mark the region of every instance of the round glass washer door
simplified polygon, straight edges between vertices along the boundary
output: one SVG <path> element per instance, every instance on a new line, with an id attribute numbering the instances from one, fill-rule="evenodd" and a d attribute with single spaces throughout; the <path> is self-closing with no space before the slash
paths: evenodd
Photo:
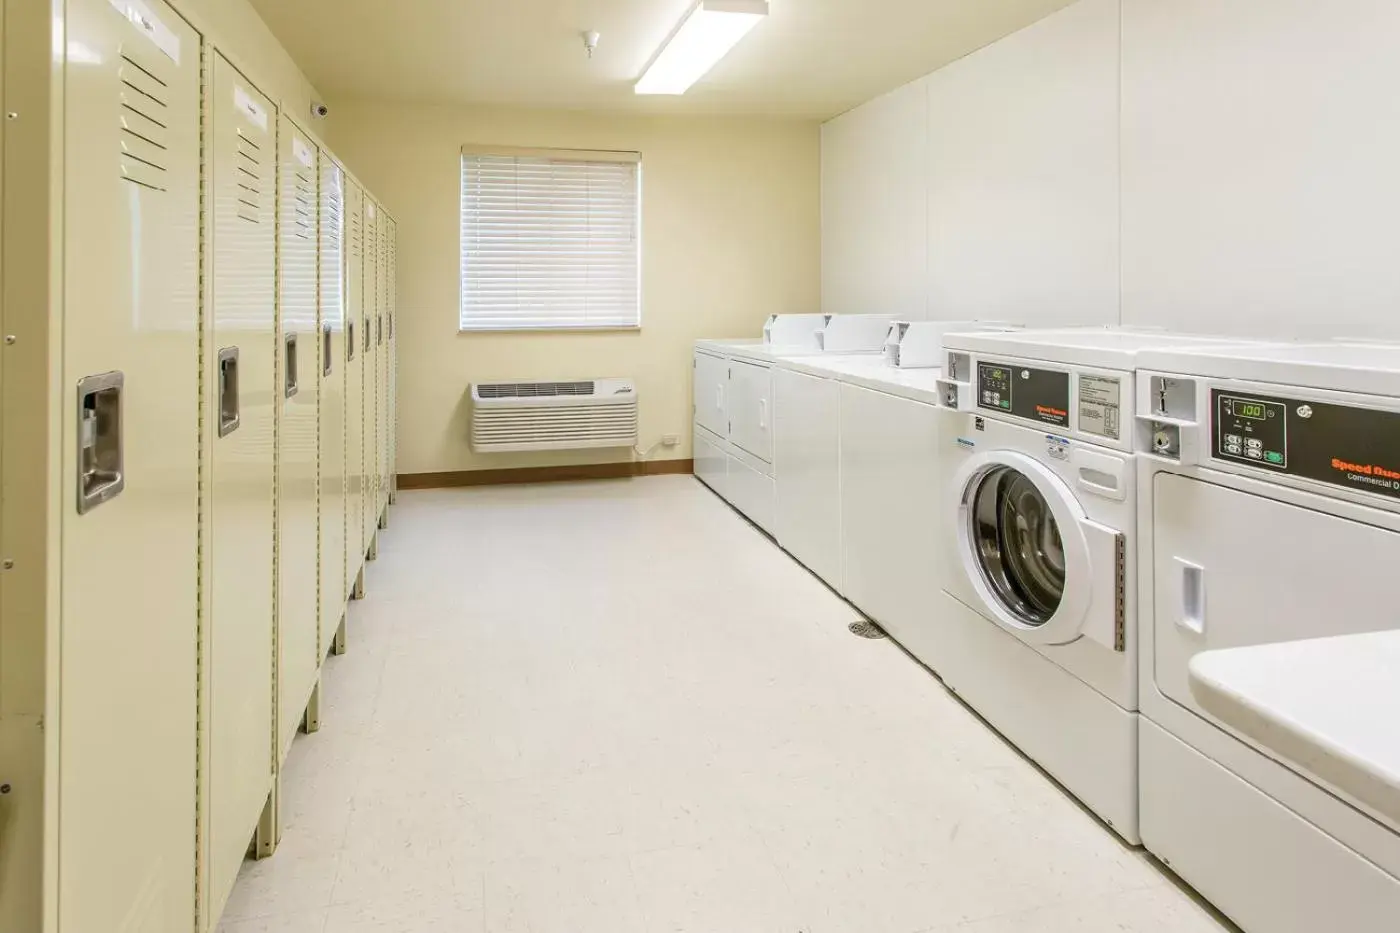
<path id="1" fill-rule="evenodd" d="M 985 582 L 1004 609 L 1022 625 L 1037 629 L 1051 620 L 1064 598 L 1067 575 L 1066 550 L 1050 504 L 1032 480 L 1012 466 L 1000 465 L 984 471 L 971 495 L 968 513 L 970 546 Z"/>

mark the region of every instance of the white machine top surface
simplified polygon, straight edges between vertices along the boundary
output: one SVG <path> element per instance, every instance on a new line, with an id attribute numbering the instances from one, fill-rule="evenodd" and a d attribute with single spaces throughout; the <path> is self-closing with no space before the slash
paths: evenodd
<path id="1" fill-rule="evenodd" d="M 1004 332 L 964 332 L 944 334 L 945 349 L 991 354 L 1001 354 L 1028 359 L 1121 370 L 1132 370 L 1141 365 L 1141 353 L 1154 348 L 1185 346 L 1192 347 L 1211 347 L 1241 343 L 1244 338 L 1207 335 L 1185 334 L 1143 329 L 1082 327 L 1078 328 L 1029 329 Z"/>
<path id="2" fill-rule="evenodd" d="M 836 351 L 827 352 L 815 347 L 803 346 L 765 345 L 761 339 L 752 340 L 697 340 L 695 344 L 696 348 L 731 357 L 769 363 L 775 363 L 786 359 L 805 358 L 819 358 L 825 355 L 836 356 L 863 356 L 882 360 L 880 353 L 874 350 L 859 354 Z"/>
<path id="3" fill-rule="evenodd" d="M 1400 719 L 1395 715 L 1400 706 L 1400 631 L 1393 630 L 1204 652 L 1193 657 L 1190 665 L 1191 691 L 1201 705 L 1222 721 L 1347 794 L 1395 824 L 1400 825 Z"/>
<path id="4" fill-rule="evenodd" d="M 1139 361 L 1140 368 L 1187 375 L 1246 380 L 1381 395 L 1400 396 L 1400 344 L 1349 342 L 1319 342 L 1311 343 L 1249 344 L 1227 347 L 1181 347 L 1153 349 L 1142 352 Z"/>
<path id="5" fill-rule="evenodd" d="M 853 355 L 834 354 L 826 357 L 807 356 L 787 360 L 779 364 L 785 368 L 811 375 L 859 386 L 929 404 L 938 404 L 937 380 L 942 371 L 936 368 L 900 369 L 888 363 L 882 355 L 865 354 Z"/>

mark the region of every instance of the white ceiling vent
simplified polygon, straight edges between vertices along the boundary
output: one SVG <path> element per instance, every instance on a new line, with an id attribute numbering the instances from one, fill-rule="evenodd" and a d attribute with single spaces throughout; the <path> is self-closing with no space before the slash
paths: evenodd
<path id="1" fill-rule="evenodd" d="M 571 381 L 483 383 L 472 384 L 471 444 L 478 452 L 502 452 L 636 446 L 638 431 L 638 397 L 634 381 L 626 379 L 598 379 Z"/>

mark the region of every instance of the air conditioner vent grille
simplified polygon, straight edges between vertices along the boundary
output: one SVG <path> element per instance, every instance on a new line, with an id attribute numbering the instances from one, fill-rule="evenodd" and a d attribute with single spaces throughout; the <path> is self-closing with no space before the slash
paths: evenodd
<path id="1" fill-rule="evenodd" d="M 593 380 L 473 384 L 472 394 L 471 436 L 473 449 L 482 452 L 552 450 L 633 446 L 637 443 L 639 412 L 635 383 L 627 379 L 610 378 Z"/>
<path id="2" fill-rule="evenodd" d="M 479 397 L 485 399 L 522 398 L 538 398 L 593 395 L 595 391 L 595 381 L 588 381 L 478 384 L 477 389 Z"/>

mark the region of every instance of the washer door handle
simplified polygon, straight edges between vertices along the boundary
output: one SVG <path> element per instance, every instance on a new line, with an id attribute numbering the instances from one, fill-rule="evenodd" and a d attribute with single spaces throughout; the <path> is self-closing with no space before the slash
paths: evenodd
<path id="1" fill-rule="evenodd" d="M 1179 569 L 1181 577 L 1181 608 L 1176 620 L 1179 627 L 1199 636 L 1205 635 L 1205 614 L 1206 610 L 1204 568 L 1200 565 L 1180 557 L 1175 557 L 1174 561 Z"/>

